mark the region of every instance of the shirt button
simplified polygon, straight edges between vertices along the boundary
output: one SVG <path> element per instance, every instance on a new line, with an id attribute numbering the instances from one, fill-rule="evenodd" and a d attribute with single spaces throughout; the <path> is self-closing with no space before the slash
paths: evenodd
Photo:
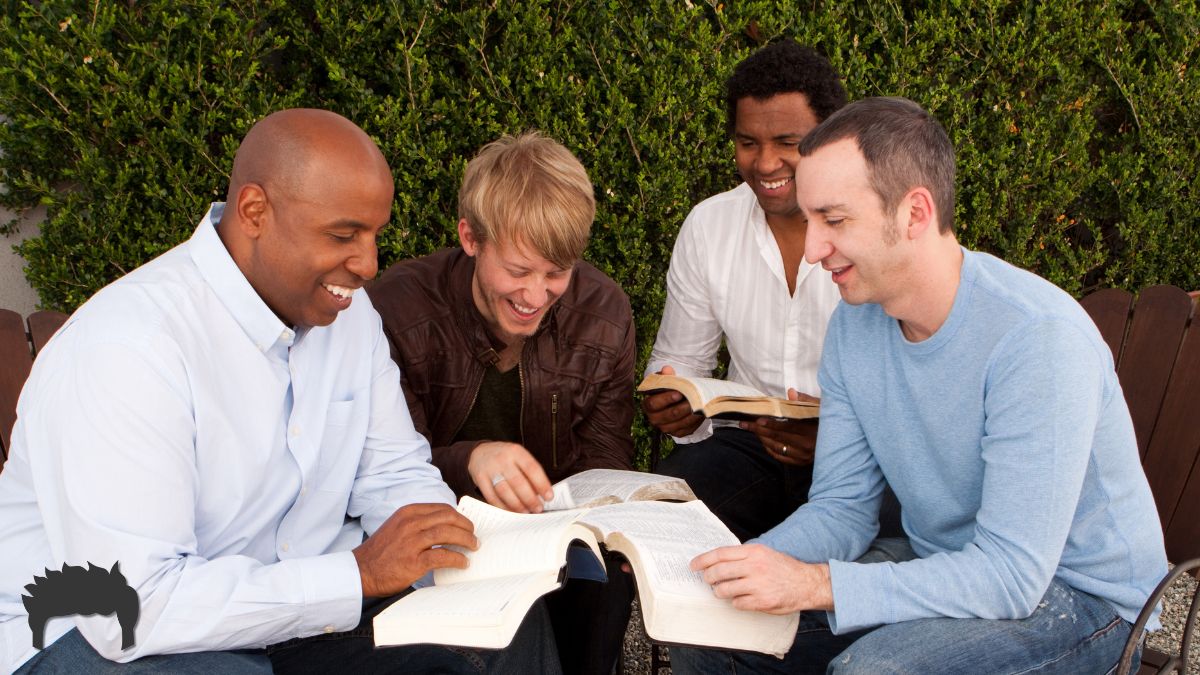
<path id="1" fill-rule="evenodd" d="M 284 552 L 288 552 L 290 548 L 289 544 L 285 542 L 285 543 L 282 544 L 281 549 Z"/>
<path id="2" fill-rule="evenodd" d="M 323 629 L 326 634 L 329 634 L 334 632 L 334 627 L 331 625 L 326 625 Z"/>
<path id="3" fill-rule="evenodd" d="M 292 425 L 289 430 L 290 436 L 295 437 L 300 436 L 300 429 L 298 425 Z"/>
<path id="4" fill-rule="evenodd" d="M 305 496 L 307 492 L 307 486 L 303 486 L 299 492 L 300 496 Z"/>

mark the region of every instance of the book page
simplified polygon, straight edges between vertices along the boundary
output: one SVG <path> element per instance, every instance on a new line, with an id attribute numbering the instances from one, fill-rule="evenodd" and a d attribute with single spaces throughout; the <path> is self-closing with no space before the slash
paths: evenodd
<path id="1" fill-rule="evenodd" d="M 690 377 L 654 374 L 650 374 L 638 385 L 637 390 L 643 392 L 670 389 L 679 391 L 685 395 L 695 408 L 702 407 L 703 404 L 716 397 L 722 396 L 742 398 L 762 398 L 766 395 L 750 386 L 725 380 L 701 377 Z M 699 396 L 699 401 L 694 400 L 695 395 Z"/>
<path id="2" fill-rule="evenodd" d="M 759 398 L 767 396 L 750 386 L 730 381 L 710 378 L 693 378 L 686 378 L 693 383 L 702 397 L 706 402 L 718 397 L 753 398 Z"/>
<path id="3" fill-rule="evenodd" d="M 590 469 L 566 478 L 553 486 L 554 499 L 544 504 L 546 511 L 586 507 L 644 499 L 675 499 L 683 501 L 695 499 L 695 495 L 682 479 L 644 472 L 608 469 Z"/>
<path id="4" fill-rule="evenodd" d="M 479 546 L 476 552 L 454 547 L 468 557 L 469 565 L 466 569 L 444 568 L 434 571 L 434 581 L 438 586 L 494 577 L 500 577 L 561 568 L 564 562 L 565 537 L 580 514 L 576 511 L 535 514 L 519 514 L 506 511 L 469 497 L 463 497 L 458 510 L 474 523 Z"/>
<path id="5" fill-rule="evenodd" d="M 613 532 L 619 533 L 637 548 L 648 583 L 657 590 L 712 599 L 712 591 L 699 574 L 689 568 L 690 561 L 698 555 L 718 547 L 740 544 L 739 540 L 699 500 L 685 503 L 651 502 L 632 502 L 595 508 L 589 511 L 581 518 L 581 522 L 598 530 L 606 538 Z"/>
<path id="6" fill-rule="evenodd" d="M 400 599 L 379 615 L 386 622 L 388 615 L 419 616 L 433 622 L 443 622 L 447 618 L 452 618 L 454 626 L 484 626 L 501 624 L 503 610 L 517 598 L 527 593 L 535 592 L 547 584 L 547 578 L 536 574 L 528 574 L 478 580 L 443 586 L 436 586 L 419 589 Z"/>

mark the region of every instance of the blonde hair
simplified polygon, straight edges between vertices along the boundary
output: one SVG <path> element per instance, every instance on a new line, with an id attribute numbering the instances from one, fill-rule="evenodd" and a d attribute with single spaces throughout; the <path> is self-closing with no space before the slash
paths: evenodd
<path id="1" fill-rule="evenodd" d="M 584 166 L 562 145 L 534 130 L 515 137 L 506 135 L 487 145 L 468 163 L 459 195 L 459 219 L 465 219 L 479 242 L 500 241 L 512 245 L 527 245 L 544 258 L 563 268 L 568 268 L 581 258 L 586 247 L 595 213 L 593 187 Z"/>

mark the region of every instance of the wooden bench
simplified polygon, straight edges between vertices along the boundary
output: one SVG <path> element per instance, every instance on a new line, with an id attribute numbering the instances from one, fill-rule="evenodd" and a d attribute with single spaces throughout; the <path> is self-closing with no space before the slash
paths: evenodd
<path id="1" fill-rule="evenodd" d="M 66 321 L 67 315 L 58 312 L 40 311 L 29 316 L 27 321 L 19 314 L 13 311 L 0 308 L 0 471 L 8 455 L 12 430 L 16 417 L 16 405 L 22 387 L 30 371 L 33 359 L 58 328 Z"/>
<path id="2" fill-rule="evenodd" d="M 1168 559 L 1178 564 L 1149 602 L 1133 632 L 1136 637 L 1168 585 L 1186 571 L 1196 575 L 1200 567 L 1200 327 L 1193 324 L 1197 297 L 1172 286 L 1154 286 L 1145 289 L 1136 297 L 1127 292 L 1111 288 L 1097 291 L 1080 300 L 1114 354 L 1118 374 L 1134 425 L 1143 467 L 1156 501 L 1162 525 Z M 1141 673 L 1187 671 L 1187 656 L 1200 598 L 1198 593 L 1192 601 L 1177 657 L 1148 648 L 1143 651 Z M 1127 645 L 1125 661 L 1135 648 L 1131 642 Z M 1125 662 L 1120 672 L 1128 672 Z"/>

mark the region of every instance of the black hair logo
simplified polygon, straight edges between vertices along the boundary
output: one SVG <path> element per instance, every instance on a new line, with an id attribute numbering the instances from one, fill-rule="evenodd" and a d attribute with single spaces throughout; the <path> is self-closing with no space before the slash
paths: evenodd
<path id="1" fill-rule="evenodd" d="M 64 564 L 61 571 L 46 570 L 45 577 L 34 576 L 34 583 L 24 586 L 30 595 L 20 596 L 28 613 L 29 626 L 33 634 L 33 648 L 43 649 L 45 625 L 50 618 L 75 615 L 111 615 L 115 612 L 122 631 L 122 649 L 128 649 L 135 644 L 135 630 L 139 617 L 139 598 L 119 570 L 119 561 L 109 571 L 88 562 L 88 568 Z"/>

